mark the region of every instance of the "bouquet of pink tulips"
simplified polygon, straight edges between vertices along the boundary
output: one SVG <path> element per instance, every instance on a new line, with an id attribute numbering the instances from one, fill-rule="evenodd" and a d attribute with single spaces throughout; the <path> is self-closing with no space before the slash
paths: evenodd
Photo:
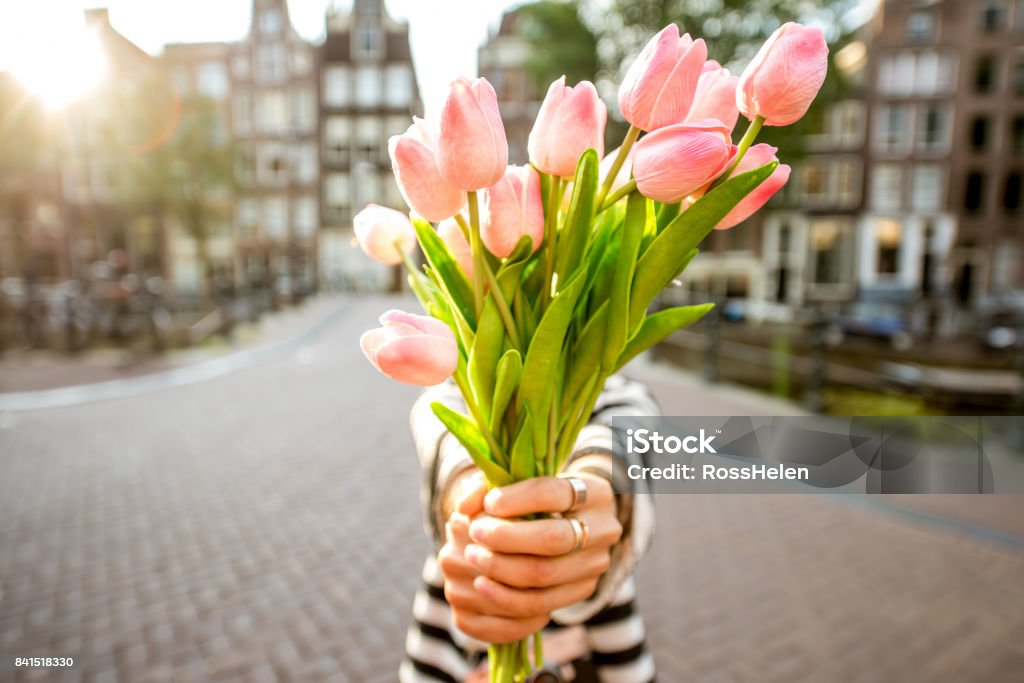
<path id="1" fill-rule="evenodd" d="M 650 303 L 695 257 L 699 243 L 714 229 L 728 229 L 749 217 L 788 181 L 790 167 L 779 164 L 774 146 L 753 144 L 762 126 L 791 125 L 805 114 L 825 79 L 828 51 L 821 30 L 786 23 L 767 42 L 740 78 L 708 59 L 706 45 L 670 25 L 653 37 L 625 75 L 618 97 L 621 113 L 631 125 L 621 146 L 602 161 L 607 111 L 591 82 L 566 87 L 564 77 L 551 84 L 529 139 L 529 166 L 508 166 L 508 148 L 494 89 L 485 79 L 458 79 L 451 85 L 438 123 L 416 119 L 406 134 L 390 139 L 390 153 L 398 185 L 413 214 L 370 205 L 355 218 L 356 237 L 367 254 L 386 264 L 405 263 L 411 286 L 429 316 L 389 310 L 361 340 L 362 350 L 376 367 L 394 380 L 428 386 L 453 378 L 466 404 L 467 415 L 434 403 L 435 414 L 459 440 L 493 486 L 560 472 L 607 379 L 640 353 L 706 314 L 711 304 L 672 308 L 648 315 Z M 526 641 L 492 647 L 489 653 L 491 681 L 521 681 L 540 661 L 539 647 L 531 664 Z M 750 122 L 738 146 L 732 143 L 732 132 L 741 114 Z M 422 271 L 409 257 L 417 241 L 427 261 Z"/>

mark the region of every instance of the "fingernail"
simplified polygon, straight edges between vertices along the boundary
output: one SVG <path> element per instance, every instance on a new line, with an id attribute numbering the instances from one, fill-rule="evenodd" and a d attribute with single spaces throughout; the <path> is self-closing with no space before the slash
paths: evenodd
<path id="1" fill-rule="evenodd" d="M 481 576 L 474 578 L 474 588 L 480 593 L 486 597 L 490 598 L 493 597 L 494 590 L 489 580 Z"/>
<path id="2" fill-rule="evenodd" d="M 470 544 L 465 547 L 464 554 L 467 561 L 474 566 L 478 566 L 482 560 L 484 555 L 484 552 L 480 545 Z"/>
<path id="3" fill-rule="evenodd" d="M 486 525 L 480 522 L 473 522 L 469 528 L 469 535 L 471 539 L 479 543 L 484 543 L 487 536 L 487 530 Z"/>
<path id="4" fill-rule="evenodd" d="M 493 514 L 494 509 L 498 503 L 501 496 L 502 495 L 501 490 L 496 488 L 487 493 L 484 500 L 484 507 L 488 512 Z"/>

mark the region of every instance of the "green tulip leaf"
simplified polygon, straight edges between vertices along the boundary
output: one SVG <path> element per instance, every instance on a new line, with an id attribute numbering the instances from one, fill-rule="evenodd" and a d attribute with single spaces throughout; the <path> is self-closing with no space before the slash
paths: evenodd
<path id="1" fill-rule="evenodd" d="M 415 216 L 412 220 L 420 246 L 435 274 L 438 284 L 454 304 L 471 329 L 476 325 L 472 288 L 465 275 L 443 241 L 430 224 Z"/>
<path id="2" fill-rule="evenodd" d="M 606 301 L 598 309 L 595 315 L 591 317 L 584 327 L 570 355 L 571 366 L 568 372 L 568 379 L 565 386 L 564 396 L 567 401 L 575 401 L 589 379 L 599 371 L 602 363 L 610 304 Z M 568 417 L 568 413 L 564 413 L 563 418 Z"/>
<path id="3" fill-rule="evenodd" d="M 513 481 L 520 481 L 534 477 L 536 473 L 536 459 L 533 444 L 533 436 L 534 432 L 532 415 L 530 409 L 526 407 L 522 422 L 516 435 L 511 452 L 510 473 Z"/>
<path id="4" fill-rule="evenodd" d="M 520 384 L 523 368 L 521 355 L 518 350 L 510 349 L 504 353 L 498 363 L 496 383 L 491 405 L 491 419 L 490 424 L 492 433 L 497 434 L 505 413 L 508 408 L 514 393 Z"/>
<path id="5" fill-rule="evenodd" d="M 555 271 L 559 277 L 559 281 L 564 281 L 573 274 L 580 264 L 590 234 L 596 208 L 596 195 L 598 190 L 599 160 L 595 150 L 589 149 L 581 157 L 576 170 L 570 204 L 558 241 L 559 248 L 556 257 Z"/>
<path id="6" fill-rule="evenodd" d="M 638 193 L 632 193 L 628 200 L 625 220 L 621 236 L 613 274 L 609 301 L 610 307 L 607 317 L 607 330 L 601 367 L 611 370 L 626 344 L 630 325 L 629 311 L 631 286 L 637 261 L 637 253 L 647 227 L 651 208 L 649 200 Z"/>
<path id="7" fill-rule="evenodd" d="M 479 428 L 471 419 L 453 410 L 443 403 L 433 402 L 431 407 L 436 416 L 466 449 L 474 463 L 484 474 L 488 481 L 494 486 L 504 486 L 513 482 L 511 476 L 491 458 L 487 442 Z"/>
<path id="8" fill-rule="evenodd" d="M 638 263 L 629 303 L 629 329 L 633 328 L 642 318 L 651 302 L 679 273 L 681 262 L 728 214 L 736 205 L 768 178 L 778 165 L 778 161 L 730 179 L 704 196 L 671 222 L 651 244 Z"/>
<path id="9" fill-rule="evenodd" d="M 639 330 L 630 340 L 620 356 L 614 369 L 615 373 L 641 353 L 659 343 L 676 331 L 697 322 L 713 308 L 713 303 L 702 304 L 668 309 L 653 314 L 645 318 Z"/>

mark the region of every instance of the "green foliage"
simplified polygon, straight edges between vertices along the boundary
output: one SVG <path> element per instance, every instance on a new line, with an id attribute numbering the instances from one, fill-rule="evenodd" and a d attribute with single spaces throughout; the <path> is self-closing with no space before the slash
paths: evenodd
<path id="1" fill-rule="evenodd" d="M 593 80 L 599 68 L 598 53 L 598 36 L 581 17 L 578 3 L 553 0 L 541 0 L 521 6 L 516 13 L 516 31 L 528 41 L 532 48 L 526 63 L 526 69 L 534 85 L 540 93 L 545 93 L 550 83 L 564 74 L 570 84 L 583 80 Z"/>

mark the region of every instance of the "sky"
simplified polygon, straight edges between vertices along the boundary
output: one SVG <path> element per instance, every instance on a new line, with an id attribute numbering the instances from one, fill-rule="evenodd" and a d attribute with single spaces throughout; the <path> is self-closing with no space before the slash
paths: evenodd
<path id="1" fill-rule="evenodd" d="M 0 70 L 14 69 L 28 61 L 61 58 L 60 47 L 69 43 L 54 36 L 73 35 L 82 25 L 82 9 L 88 7 L 108 7 L 113 27 L 150 54 L 158 54 L 166 42 L 237 41 L 245 37 L 249 27 L 252 0 L 6 0 L 0 0 Z M 496 27 L 504 10 L 519 4 L 523 0 L 385 0 L 385 7 L 393 18 L 409 23 L 413 55 L 422 92 L 428 112 L 438 109 L 448 83 L 458 76 L 476 74 L 476 49 Z M 290 15 L 297 31 L 307 39 L 316 40 L 323 35 L 325 10 L 331 3 L 347 10 L 352 0 L 288 0 Z"/>

